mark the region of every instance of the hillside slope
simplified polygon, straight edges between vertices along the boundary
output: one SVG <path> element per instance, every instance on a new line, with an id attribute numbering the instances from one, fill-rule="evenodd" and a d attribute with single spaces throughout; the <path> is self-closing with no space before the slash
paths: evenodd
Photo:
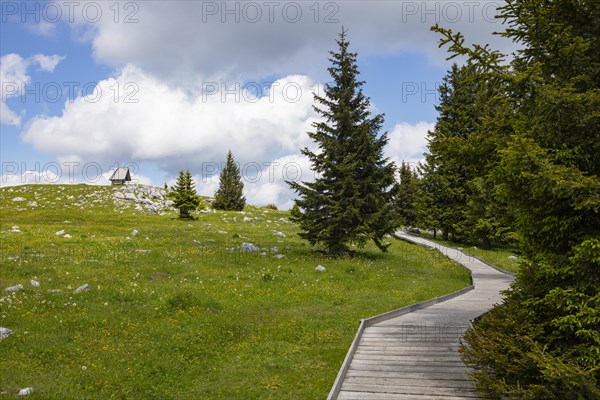
<path id="1" fill-rule="evenodd" d="M 179 220 L 160 189 L 142 186 L 120 187 L 32 185 L 0 189 L 0 325 L 15 333 L 0 341 L 0 397 L 12 398 L 21 388 L 32 387 L 34 391 L 28 398 L 52 399 L 107 398 L 148 399 L 259 398 L 276 399 L 325 398 L 354 334 L 359 319 L 460 289 L 470 283 L 468 273 L 459 265 L 425 249 L 394 240 L 390 253 L 383 255 L 371 245 L 352 258 L 330 259 L 297 237 L 297 228 L 287 220 L 287 212 L 249 206 L 242 212 L 218 212 L 208 209 L 198 212 L 195 221 Z M 323 273 L 314 270 L 319 264 L 327 268 Z M 4 290 L 21 284 L 24 290 Z"/>

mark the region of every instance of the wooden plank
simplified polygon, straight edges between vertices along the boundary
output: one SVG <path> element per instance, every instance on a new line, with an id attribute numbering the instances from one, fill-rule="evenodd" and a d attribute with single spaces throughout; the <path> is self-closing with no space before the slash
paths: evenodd
<path id="1" fill-rule="evenodd" d="M 470 382 L 469 378 L 465 371 L 455 372 L 442 371 L 442 372 L 431 371 L 424 372 L 406 371 L 400 374 L 396 371 L 375 371 L 371 370 L 349 369 L 347 372 L 346 377 L 360 377 L 383 378 L 407 378 L 424 381 L 427 380 L 451 380 L 458 381 L 462 380 Z"/>
<path id="2" fill-rule="evenodd" d="M 338 397 L 339 400 L 465 400 L 465 397 L 461 396 L 445 396 L 443 395 L 439 396 L 435 395 L 410 395 L 408 394 L 400 395 L 392 393 L 379 393 L 357 392 L 341 391 Z"/>
<path id="3" fill-rule="evenodd" d="M 460 292 L 442 302 L 436 301 L 428 302 L 426 308 L 419 307 L 409 308 L 397 313 L 388 313 L 377 316 L 372 324 L 367 324 L 355 349 L 337 392 L 328 398 L 353 400 L 360 399 L 402 399 L 406 400 L 419 399 L 482 399 L 470 380 L 459 354 L 460 339 L 472 320 L 503 300 L 499 292 L 507 288 L 513 278 L 496 270 L 474 258 L 466 256 L 459 251 L 432 243 L 420 238 L 406 238 L 425 245 L 435 247 L 471 270 L 474 289 Z"/>
<path id="4" fill-rule="evenodd" d="M 464 398 L 480 398 L 479 393 L 473 388 L 436 387 L 430 387 L 407 385 L 399 385 L 395 386 L 391 385 L 377 385 L 349 384 L 345 383 L 342 388 L 342 391 L 355 392 L 384 393 L 390 393 L 406 395 L 426 395 L 430 396 L 434 395 L 441 396 L 461 396 Z"/>
<path id="5" fill-rule="evenodd" d="M 475 388 L 473 382 L 469 380 L 449 379 L 444 380 L 440 379 L 430 379 L 426 380 L 404 377 L 392 377 L 394 378 L 378 377 L 348 376 L 344 382 L 349 384 L 376 385 L 389 385 L 391 386 L 406 385 L 432 387 L 470 388 L 469 389 Z"/>

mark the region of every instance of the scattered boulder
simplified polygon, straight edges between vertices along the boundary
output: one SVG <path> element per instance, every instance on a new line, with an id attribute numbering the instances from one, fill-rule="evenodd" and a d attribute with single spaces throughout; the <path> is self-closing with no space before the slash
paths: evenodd
<path id="1" fill-rule="evenodd" d="M 314 269 L 319 272 L 323 272 L 326 271 L 326 268 L 321 265 L 319 265 Z"/>
<path id="2" fill-rule="evenodd" d="M 32 387 L 28 387 L 20 390 L 19 391 L 17 394 L 17 396 L 21 396 L 28 395 L 33 393 L 33 389 Z"/>
<path id="3" fill-rule="evenodd" d="M 73 291 L 73 294 L 77 294 L 90 289 L 88 284 L 84 284 Z"/>
<path id="4" fill-rule="evenodd" d="M 31 207 L 36 207 L 38 205 L 36 201 L 29 201 L 27 205 Z"/>
<path id="5" fill-rule="evenodd" d="M 73 237 L 69 234 L 65 234 L 63 237 L 67 239 L 69 239 Z"/>
<path id="6" fill-rule="evenodd" d="M 12 226 L 10 231 L 8 232 L 19 233 L 21 232 L 19 226 Z"/>
<path id="7" fill-rule="evenodd" d="M 31 286 L 36 287 L 40 287 L 40 282 L 37 281 L 32 279 L 31 281 L 30 279 L 30 282 Z"/>
<path id="8" fill-rule="evenodd" d="M 285 258 L 285 255 L 281 254 L 277 254 L 274 256 L 276 259 L 280 259 Z"/>
<path id="9" fill-rule="evenodd" d="M 259 248 L 254 245 L 250 243 L 242 243 L 241 248 L 242 252 L 256 252 L 260 251 L 260 248 Z"/>
<path id="10" fill-rule="evenodd" d="M 10 329 L 4 327 L 0 327 L 0 341 L 9 337 L 14 334 L 14 331 Z"/>
<path id="11" fill-rule="evenodd" d="M 4 290 L 8 292 L 15 292 L 19 291 L 24 290 L 24 288 L 22 284 L 19 284 L 17 285 L 5 288 Z"/>
<path id="12" fill-rule="evenodd" d="M 243 220 L 243 222 L 249 222 L 253 221 L 253 218 L 248 217 L 244 217 Z"/>
<path id="13" fill-rule="evenodd" d="M 129 200 L 137 201 L 135 200 L 137 200 L 136 196 L 132 193 L 125 193 L 124 195 L 124 199 Z"/>
<path id="14" fill-rule="evenodd" d="M 125 199 L 125 195 L 123 193 L 119 192 L 115 192 L 113 195 L 114 198 L 119 199 Z"/>
<path id="15" fill-rule="evenodd" d="M 61 236 L 65 234 L 65 230 L 60 230 L 55 233 L 57 236 Z"/>
<path id="16" fill-rule="evenodd" d="M 282 237 L 286 237 L 284 233 L 279 231 L 276 231 L 275 234 L 275 236 Z"/>
<path id="17" fill-rule="evenodd" d="M 26 199 L 22 197 L 16 197 L 11 200 L 14 202 L 19 202 L 26 201 Z"/>
<path id="18" fill-rule="evenodd" d="M 519 258 L 513 255 L 511 255 L 507 257 L 509 258 L 508 259 L 512 260 L 516 260 Z"/>
<path id="19" fill-rule="evenodd" d="M 135 228 L 132 232 L 132 236 L 137 236 L 139 233 L 140 232 L 136 229 Z"/>

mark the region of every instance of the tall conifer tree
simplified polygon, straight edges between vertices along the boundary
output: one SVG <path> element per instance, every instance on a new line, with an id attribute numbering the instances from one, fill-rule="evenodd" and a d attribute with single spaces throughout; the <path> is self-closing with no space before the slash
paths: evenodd
<path id="1" fill-rule="evenodd" d="M 245 206 L 246 200 L 243 194 L 243 188 L 244 186 L 241 180 L 240 171 L 236 163 L 230 150 L 227 155 L 226 164 L 219 177 L 220 182 L 219 187 L 215 194 L 215 198 L 213 205 L 214 209 L 237 211 L 241 211 Z"/>
<path id="2" fill-rule="evenodd" d="M 346 30 L 342 30 L 339 36 L 337 52 L 330 51 L 331 65 L 328 69 L 334 84 L 325 87 L 324 96 L 315 94 L 314 98 L 318 105 L 313 108 L 325 121 L 312 124 L 315 130 L 307 134 L 319 146 L 319 151 L 313 151 L 306 148 L 301 151 L 310 160 L 313 170 L 321 176 L 314 182 L 287 182 L 300 196 L 295 202 L 299 207 L 292 215 L 292 220 L 298 224 L 303 231 L 300 235 L 311 243 L 324 245 L 328 253 L 338 255 L 348 253 L 350 243 L 362 246 L 371 239 L 384 252 L 389 244 L 382 243 L 384 235 L 394 232 L 397 222 L 394 200 L 398 188 L 395 179 L 395 165 L 383 156 L 384 147 L 388 141 L 386 133 L 379 134 L 383 121 L 383 114 L 372 116 L 369 110 L 370 101 L 362 92 L 363 82 L 357 79 L 359 73 L 356 61 L 357 54 L 348 51 L 349 43 L 346 38 Z"/>

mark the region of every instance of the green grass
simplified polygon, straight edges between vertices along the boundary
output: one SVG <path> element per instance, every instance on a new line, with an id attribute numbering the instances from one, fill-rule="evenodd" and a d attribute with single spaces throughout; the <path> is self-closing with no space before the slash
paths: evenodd
<path id="1" fill-rule="evenodd" d="M 483 249 L 476 246 L 439 239 L 433 239 L 432 235 L 422 232 L 421 234 L 428 239 L 449 247 L 460 248 L 465 254 L 477 257 L 485 261 L 506 271 L 515 273 L 519 271 L 520 255 L 520 251 L 516 246 L 501 244 L 494 244 L 492 249 Z"/>
<path id="2" fill-rule="evenodd" d="M 471 284 L 466 269 L 430 250 L 394 240 L 389 253 L 384 255 L 371 245 L 352 258 L 330 259 L 297 237 L 298 228 L 287 220 L 287 212 L 248 206 L 245 215 L 234 212 L 198 213 L 195 221 L 180 221 L 173 210 L 162 215 L 145 213 L 113 203 L 111 195 L 117 189 L 109 187 L 39 185 L 0 189 L 0 325 L 16 331 L 14 335 L 0 342 L 0 397 L 12 399 L 20 388 L 34 387 L 31 399 L 325 399 L 356 331 L 360 319 L 457 290 Z M 265 255 L 238 251 L 244 241 L 265 249 Z M 21 283 L 26 290 L 10 294 L 3 289 Z M 82 284 L 90 284 L 90 290 L 75 295 L 71 292 Z M 54 234 L 63 229 L 73 238 L 69 239 Z M 41 282 L 40 288 L 29 285 L 30 278 Z M 315 272 L 316 265 L 326 266 L 326 273 Z M 26 202 L 11 201 L 16 196 L 27 198 Z M 27 202 L 35 200 L 38 206 L 27 206 Z M 16 224 L 21 232 L 9 232 Z M 133 229 L 139 230 L 139 235 L 132 236 Z"/>

